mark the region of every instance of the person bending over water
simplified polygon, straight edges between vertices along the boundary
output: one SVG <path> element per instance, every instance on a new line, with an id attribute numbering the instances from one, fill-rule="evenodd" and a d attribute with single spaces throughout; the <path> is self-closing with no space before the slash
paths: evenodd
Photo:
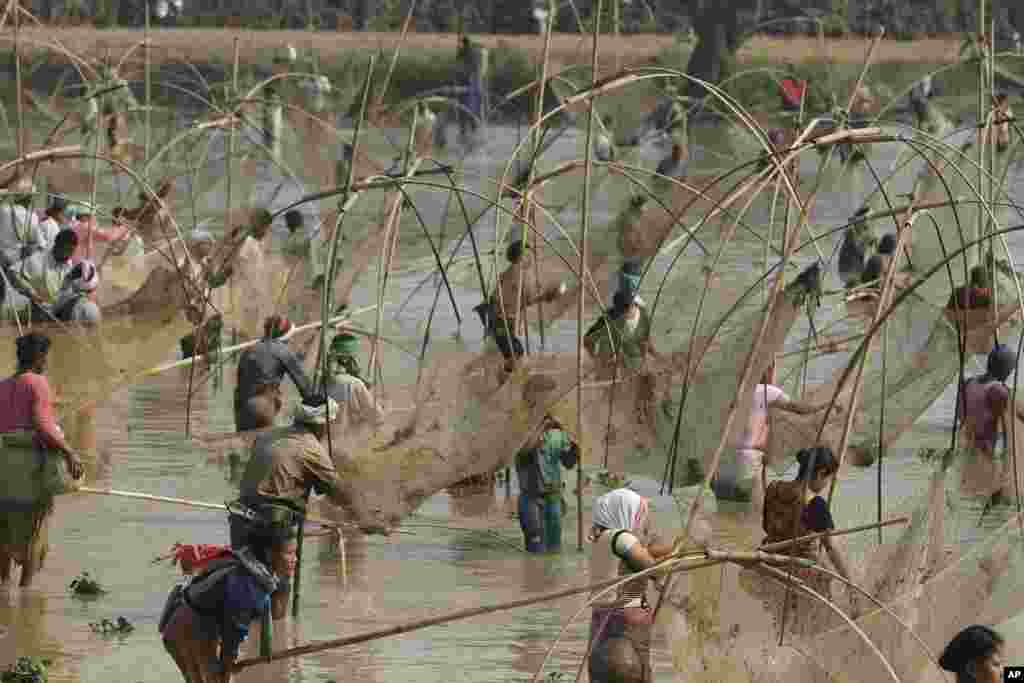
<path id="1" fill-rule="evenodd" d="M 240 485 L 238 501 L 229 505 L 230 540 L 232 548 L 244 547 L 250 543 L 250 536 L 266 526 L 277 527 L 302 523 L 311 493 L 323 494 L 333 503 L 343 508 L 350 504 L 351 490 L 341 478 L 326 448 L 328 422 L 337 418 L 338 406 L 332 398 L 326 402 L 316 406 L 303 403 L 296 406 L 293 424 L 262 435 L 255 440 Z M 286 586 L 274 599 L 273 616 L 277 620 L 285 615 L 289 591 Z"/>
<path id="2" fill-rule="evenodd" d="M 814 533 L 834 530 L 834 522 L 826 499 L 820 495 L 828 486 L 831 479 L 838 471 L 839 465 L 830 447 L 817 446 L 799 451 L 796 457 L 800 467 L 797 476 L 793 481 L 773 481 L 766 490 L 763 512 L 763 528 L 766 534 L 765 544 L 787 541 Z M 778 552 L 817 561 L 822 545 L 839 575 L 850 581 L 850 575 L 843 556 L 830 535 L 784 549 Z M 831 578 L 824 574 L 810 569 L 801 568 L 794 571 L 794 575 L 803 580 L 813 589 L 827 598 L 831 596 Z"/>
<path id="3" fill-rule="evenodd" d="M 252 622 L 262 617 L 270 610 L 271 598 L 293 576 L 297 562 L 297 546 L 294 527 L 285 527 L 278 533 L 249 537 L 247 546 L 233 550 L 228 557 L 211 561 L 202 572 L 184 587 L 174 589 L 169 597 L 159 624 L 164 647 L 174 660 L 187 683 L 230 683 L 232 665 L 237 660 L 240 644 L 246 640 Z"/>

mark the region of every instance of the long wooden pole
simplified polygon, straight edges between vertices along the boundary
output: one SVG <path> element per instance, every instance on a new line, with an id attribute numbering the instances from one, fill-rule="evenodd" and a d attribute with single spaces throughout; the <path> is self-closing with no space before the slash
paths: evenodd
<path id="1" fill-rule="evenodd" d="M 623 581 L 620 577 L 592 584 L 564 589 L 539 595 L 494 605 L 471 608 L 399 625 L 342 638 L 311 643 L 276 652 L 268 658 L 248 658 L 235 662 L 231 670 L 235 672 L 252 666 L 361 643 L 410 632 L 433 626 L 483 615 L 542 603 L 612 586 Z M 682 568 L 687 569 L 722 563 L 727 559 L 707 560 L 705 554 L 701 553 L 691 558 L 698 563 Z"/>
<path id="2" fill-rule="evenodd" d="M 144 68 L 146 109 L 145 116 L 144 160 L 148 164 L 151 148 L 151 111 L 152 107 L 151 84 L 151 48 L 150 44 L 151 16 L 151 11 L 150 2 L 145 2 L 145 30 L 144 37 L 145 45 L 144 52 L 145 64 Z"/>
<path id="3" fill-rule="evenodd" d="M 383 105 L 384 99 L 399 58 L 402 48 L 405 43 L 408 32 L 411 26 L 417 4 L 417 0 L 412 0 L 402 26 L 398 43 L 396 46 L 378 96 L 375 98 L 372 110 L 374 118 Z"/>
<path id="4" fill-rule="evenodd" d="M 13 15 L 14 31 L 14 48 L 16 91 L 17 132 L 16 145 L 18 156 L 23 157 L 25 153 L 25 135 L 24 131 L 22 81 L 20 47 L 20 9 L 19 0 L 11 0 L 8 7 L 14 9 Z"/>
<path id="5" fill-rule="evenodd" d="M 585 286 L 587 265 L 586 260 L 591 213 L 592 167 L 594 120 L 594 98 L 589 100 L 588 124 L 586 139 L 582 217 L 582 232 L 580 244 L 578 273 L 579 285 L 577 307 L 577 433 L 583 433 L 583 353 Z M 596 88 L 599 80 L 598 67 L 600 24 L 603 0 L 597 0 L 596 14 L 598 18 L 594 27 L 591 59 L 592 69 L 592 88 Z M 583 552 L 583 514 L 582 491 L 583 486 L 582 461 L 577 466 L 577 483 L 576 492 L 577 514 L 578 550 Z"/>
<path id="6" fill-rule="evenodd" d="M 754 551 L 724 552 L 710 549 L 678 554 L 662 561 L 653 567 L 626 578 L 620 577 L 586 585 L 572 587 L 503 603 L 466 609 L 347 637 L 310 643 L 274 653 L 270 658 L 249 658 L 235 662 L 232 671 L 238 671 L 255 665 L 324 651 L 407 633 L 429 627 L 502 611 L 548 602 L 583 593 L 599 591 L 636 578 L 662 572 L 675 573 L 681 571 L 689 571 L 728 562 L 747 564 L 762 562 L 784 565 L 815 566 L 814 562 L 803 558 L 771 553 L 768 549 L 781 544 L 773 544 Z M 863 526 L 811 535 L 815 537 L 822 535 L 836 536 L 874 528 L 875 523 Z M 884 522 L 890 524 L 906 522 L 906 517 Z M 794 539 L 783 543 L 801 542 L 806 539 Z"/>
<path id="7" fill-rule="evenodd" d="M 113 489 L 105 489 L 82 486 L 76 492 L 97 495 L 102 495 L 178 505 L 193 508 L 214 510 L 222 512 L 227 512 L 226 505 L 173 497 L 162 496 L 138 492 Z M 329 520 L 314 516 L 306 515 L 306 521 L 328 527 L 337 527 L 346 526 L 346 524 Z"/>

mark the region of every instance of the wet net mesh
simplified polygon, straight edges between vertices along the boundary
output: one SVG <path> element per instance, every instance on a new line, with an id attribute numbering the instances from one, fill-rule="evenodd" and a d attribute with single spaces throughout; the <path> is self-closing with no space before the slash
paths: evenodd
<path id="1" fill-rule="evenodd" d="M 861 596 L 851 599 L 848 590 L 837 581 L 807 580 L 807 585 L 829 595 L 838 608 L 853 616 L 856 624 L 902 681 L 947 681 L 934 662 L 947 641 L 964 626 L 973 623 L 997 623 L 1018 613 L 1022 605 L 1019 595 L 1024 547 L 1019 519 L 1014 515 L 993 529 L 990 525 L 979 539 L 958 541 L 959 507 L 950 508 L 945 474 L 937 470 L 925 494 L 912 507 L 912 522 L 891 542 L 863 550 L 865 559 L 854 567 L 854 581 L 878 598 L 889 610 L 880 609 Z M 662 619 L 677 672 L 692 681 L 865 682 L 894 680 L 880 657 L 851 626 L 816 601 L 791 594 L 783 646 L 778 645 L 779 616 L 786 593 L 781 583 L 752 569 L 727 566 L 693 572 L 677 583 L 672 601 L 666 602 Z M 762 629 L 768 623 L 776 639 L 766 639 Z"/>

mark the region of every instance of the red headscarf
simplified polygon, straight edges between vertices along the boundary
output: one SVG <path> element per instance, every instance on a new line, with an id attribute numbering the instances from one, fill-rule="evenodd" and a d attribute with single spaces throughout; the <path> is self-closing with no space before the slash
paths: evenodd
<path id="1" fill-rule="evenodd" d="M 170 557 L 173 562 L 179 565 L 183 574 L 191 574 L 201 572 L 209 562 L 231 555 L 230 547 L 226 545 L 198 544 L 183 544 L 177 543 L 172 547 Z"/>
<path id="2" fill-rule="evenodd" d="M 264 333 L 267 338 L 274 339 L 281 337 L 288 333 L 292 329 L 292 324 L 286 317 L 274 314 L 266 319 L 264 325 Z"/>

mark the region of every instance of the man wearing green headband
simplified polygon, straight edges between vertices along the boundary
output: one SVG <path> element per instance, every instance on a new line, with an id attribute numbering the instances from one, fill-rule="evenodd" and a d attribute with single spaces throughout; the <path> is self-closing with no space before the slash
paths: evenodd
<path id="1" fill-rule="evenodd" d="M 369 423 L 376 425 L 383 421 L 384 412 L 373 396 L 360 376 L 360 370 L 357 354 L 359 350 L 359 338 L 350 333 L 340 332 L 332 341 L 328 353 L 330 379 L 327 388 L 327 394 L 339 404 L 341 414 L 338 423 L 342 431 Z"/>

